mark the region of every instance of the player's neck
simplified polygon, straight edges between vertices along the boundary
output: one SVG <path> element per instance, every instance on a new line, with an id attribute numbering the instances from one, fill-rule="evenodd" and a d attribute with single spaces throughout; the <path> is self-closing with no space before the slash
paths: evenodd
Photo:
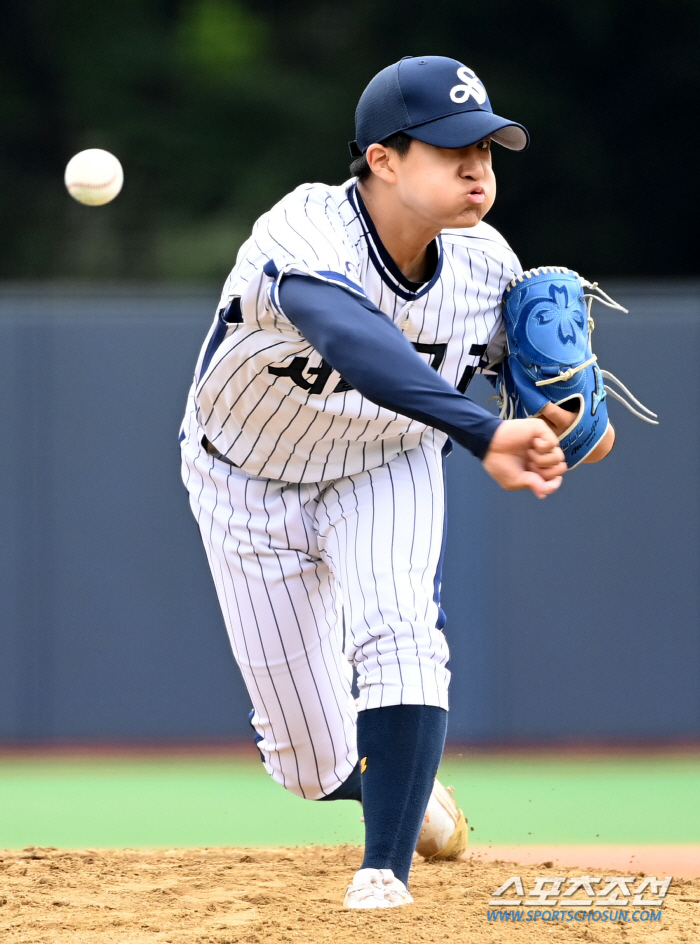
<path id="1" fill-rule="evenodd" d="M 358 187 L 364 203 L 383 245 L 405 277 L 414 282 L 423 282 L 429 275 L 430 264 L 426 249 L 441 231 L 397 201 L 393 188 L 386 188 L 360 183 Z"/>

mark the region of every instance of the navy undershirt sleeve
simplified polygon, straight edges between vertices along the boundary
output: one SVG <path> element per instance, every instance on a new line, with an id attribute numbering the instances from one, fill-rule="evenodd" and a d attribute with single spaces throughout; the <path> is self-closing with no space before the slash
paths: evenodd
<path id="1" fill-rule="evenodd" d="M 343 378 L 363 395 L 378 405 L 441 430 L 480 459 L 484 457 L 500 420 L 457 391 L 422 359 L 396 325 L 368 300 L 337 286 L 326 283 L 309 276 L 289 275 L 282 279 L 279 290 L 280 307 L 288 318 L 321 355 Z"/>

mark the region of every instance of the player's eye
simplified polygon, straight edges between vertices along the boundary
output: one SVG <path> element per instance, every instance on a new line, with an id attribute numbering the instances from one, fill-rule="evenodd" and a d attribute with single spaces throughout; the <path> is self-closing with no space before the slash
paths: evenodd
<path id="1" fill-rule="evenodd" d="M 483 150 L 490 150 L 491 139 L 487 138 L 477 143 L 477 148 Z"/>

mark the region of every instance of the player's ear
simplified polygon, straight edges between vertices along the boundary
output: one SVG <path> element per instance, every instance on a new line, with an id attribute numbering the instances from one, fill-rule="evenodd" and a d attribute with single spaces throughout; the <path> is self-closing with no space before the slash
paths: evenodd
<path id="1" fill-rule="evenodd" d="M 395 155 L 392 149 L 388 148 L 381 144 L 377 143 L 369 146 L 365 154 L 367 162 L 373 174 L 389 183 L 393 183 L 396 178 L 392 159 Z"/>

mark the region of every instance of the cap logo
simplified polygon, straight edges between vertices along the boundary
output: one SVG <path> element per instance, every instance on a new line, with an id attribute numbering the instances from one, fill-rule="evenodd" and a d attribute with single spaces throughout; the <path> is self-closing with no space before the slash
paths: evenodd
<path id="1" fill-rule="evenodd" d="M 457 71 L 457 76 L 463 84 L 455 85 L 450 91 L 450 97 L 453 102 L 460 104 L 465 102 L 472 96 L 478 104 L 483 104 L 486 100 L 487 94 L 484 86 L 473 71 L 465 66 L 461 66 Z"/>

